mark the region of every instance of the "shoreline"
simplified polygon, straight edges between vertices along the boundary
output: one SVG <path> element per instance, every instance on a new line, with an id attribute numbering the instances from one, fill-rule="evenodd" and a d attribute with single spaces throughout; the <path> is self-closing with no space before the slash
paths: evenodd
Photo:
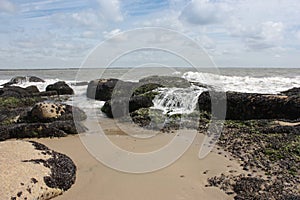
<path id="1" fill-rule="evenodd" d="M 228 153 L 222 151 L 216 146 L 208 156 L 200 160 L 198 154 L 204 135 L 199 132 L 192 144 L 186 152 L 179 159 L 169 166 L 155 172 L 140 174 L 132 174 L 117 171 L 106 166 L 96 159 L 88 152 L 80 139 L 84 135 L 69 136 L 62 138 L 46 138 L 34 139 L 34 141 L 47 145 L 49 148 L 67 155 L 73 160 L 77 167 L 77 179 L 72 188 L 56 199 L 60 200 L 75 199 L 88 199 L 93 200 L 100 199 L 150 199 L 199 199 L 199 197 L 206 199 L 233 199 L 233 195 L 229 195 L 215 187 L 207 187 L 208 182 L 207 179 L 211 177 L 217 176 L 222 173 L 227 174 L 239 174 L 243 172 L 239 162 L 231 157 Z M 116 135 L 113 129 L 114 135 L 107 134 L 114 143 L 124 149 L 142 152 L 148 152 L 160 147 L 166 144 L 175 135 L 162 133 L 149 140 L 144 140 L 141 144 L 135 139 L 125 135 Z"/>

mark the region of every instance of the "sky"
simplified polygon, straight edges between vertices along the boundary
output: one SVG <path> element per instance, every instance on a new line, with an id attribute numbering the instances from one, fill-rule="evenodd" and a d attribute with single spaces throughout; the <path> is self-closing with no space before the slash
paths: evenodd
<path id="1" fill-rule="evenodd" d="M 116 0 L 0 0 L 0 69 L 51 68 L 78 68 L 90 52 L 100 43 L 107 39 L 123 32 L 138 28 L 151 27 L 159 27 L 174 30 L 192 39 L 202 47 L 219 67 L 300 67 L 300 0 L 265 0 L 261 1 L 243 0 Z"/>

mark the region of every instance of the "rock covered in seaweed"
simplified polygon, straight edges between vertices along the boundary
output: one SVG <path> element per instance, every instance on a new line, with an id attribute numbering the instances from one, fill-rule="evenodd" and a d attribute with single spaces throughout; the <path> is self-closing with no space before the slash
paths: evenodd
<path id="1" fill-rule="evenodd" d="M 166 87 L 173 87 L 182 88 L 186 88 L 191 86 L 191 83 L 185 79 L 184 78 L 169 76 L 148 76 L 150 77 L 146 77 L 139 80 L 139 83 L 146 84 L 150 83 L 154 84 L 158 84 L 163 86 Z"/>
<path id="2" fill-rule="evenodd" d="M 224 93 L 213 91 L 209 92 L 207 91 L 202 93 L 199 97 L 198 101 L 199 109 L 203 111 L 211 112 L 211 94 L 215 103 L 216 108 L 223 105 L 224 111 L 226 107 L 226 113 L 221 113 L 224 118 L 226 114 L 226 119 L 240 120 L 257 119 L 296 119 L 300 118 L 300 96 L 289 96 L 275 95 L 265 94 L 251 93 L 229 92 Z M 215 117 L 220 117 L 221 115 Z"/>
<path id="3" fill-rule="evenodd" d="M 1 173 L 0 180 L 0 199 L 32 199 L 47 200 L 55 197 L 70 189 L 75 182 L 76 178 L 76 166 L 70 158 L 62 154 L 51 150 L 47 147 L 37 142 L 17 141 L 6 141 L 4 142 L 0 142 L 1 153 L 0 162 L 0 169 Z"/>
<path id="4" fill-rule="evenodd" d="M 129 116 L 127 115 L 132 112 L 141 108 L 147 108 L 153 106 L 153 102 L 152 101 L 149 97 L 143 96 L 134 96 L 129 99 L 127 98 L 118 98 L 111 100 L 107 101 L 101 109 L 101 111 L 105 113 L 108 117 L 113 118 L 117 118 L 125 116 Z"/>

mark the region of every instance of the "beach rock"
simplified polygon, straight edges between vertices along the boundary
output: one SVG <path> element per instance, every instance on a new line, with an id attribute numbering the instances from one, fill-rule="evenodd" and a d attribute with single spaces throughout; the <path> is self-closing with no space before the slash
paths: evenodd
<path id="1" fill-rule="evenodd" d="M 151 99 L 147 97 L 143 96 L 133 96 L 135 97 L 131 97 L 128 101 L 128 98 L 116 98 L 112 100 L 106 101 L 104 105 L 101 109 L 101 111 L 105 113 L 108 117 L 113 118 L 120 118 L 118 117 L 128 116 L 129 113 L 139 109 L 142 108 L 147 108 L 153 106 L 153 103 Z"/>
<path id="2" fill-rule="evenodd" d="M 60 82 L 57 82 L 53 84 L 51 84 L 46 87 L 46 91 L 56 91 L 58 95 L 70 95 L 74 94 L 74 92 L 72 88 L 67 84 L 63 81 L 58 81 Z"/>
<path id="3" fill-rule="evenodd" d="M 87 97 L 93 99 L 104 101 L 110 100 L 114 88 L 118 81 L 121 81 L 117 79 L 96 79 L 98 80 L 93 80 L 89 82 L 87 89 Z"/>
<path id="4" fill-rule="evenodd" d="M 61 105 L 52 103 L 40 102 L 42 103 L 37 103 L 32 109 L 30 112 L 30 116 L 34 118 L 36 118 L 40 120 L 55 118 L 57 118 L 61 116 L 61 115 L 65 113 L 65 105 Z"/>
<path id="5" fill-rule="evenodd" d="M 40 92 L 38 88 L 36 87 L 38 86 L 32 86 L 34 85 L 30 86 L 29 86 L 24 89 L 31 94 L 35 93 L 39 93 Z"/>
<path id="6" fill-rule="evenodd" d="M 38 77 L 34 76 L 17 76 L 13 78 L 8 82 L 2 85 L 3 86 L 8 86 L 13 84 L 17 84 L 25 82 L 45 82 L 44 80 Z"/>
<path id="7" fill-rule="evenodd" d="M 37 96 L 37 95 L 39 92 L 38 88 L 35 86 L 29 86 L 25 88 L 24 88 L 17 86 L 6 86 L 2 88 L 0 88 L 0 97 L 14 97 L 18 98 L 29 97 Z"/>
<path id="8" fill-rule="evenodd" d="M 13 123 L 15 123 L 22 117 L 26 116 L 28 111 L 29 111 L 34 104 L 40 99 L 36 98 L 29 98 L 25 97 L 25 98 L 5 97 L 0 97 L 0 125 L 5 125 Z"/>
<path id="9" fill-rule="evenodd" d="M 225 106 L 227 103 L 226 115 L 226 119 L 238 120 L 259 119 L 296 119 L 300 118 L 300 96 L 292 96 L 272 95 L 266 94 L 248 93 L 230 92 L 226 92 L 226 98 L 223 93 L 212 91 L 211 90 L 211 94 L 215 97 L 214 99 L 216 102 L 216 106 Z M 211 100 L 210 93 L 206 91 L 199 96 L 198 101 L 199 109 L 203 111 L 211 112 Z M 218 116 L 213 116 L 218 118 L 222 116 L 223 112 Z M 221 111 L 221 108 L 216 109 Z"/>
<path id="10" fill-rule="evenodd" d="M 31 110 L 29 111 L 27 116 L 23 118 L 24 121 L 29 122 L 48 122 L 62 120 L 60 121 L 67 120 L 72 120 L 81 121 L 86 119 L 87 117 L 84 111 L 83 112 L 80 108 L 71 106 L 71 105 L 55 103 L 40 102 L 35 104 Z"/>
<path id="11" fill-rule="evenodd" d="M 133 87 L 134 83 L 130 82 L 126 82 L 116 79 L 96 79 L 98 80 L 93 80 L 89 82 L 87 90 L 87 97 L 90 98 L 98 100 L 105 101 L 109 100 L 112 98 L 113 92 L 115 92 L 114 94 L 118 95 L 118 97 L 125 97 L 131 94 L 132 92 Z M 117 86 L 117 89 L 114 88 Z"/>
<path id="12" fill-rule="evenodd" d="M 0 88 L 0 97 L 10 97 L 21 98 L 30 96 L 30 92 L 24 88 L 22 88 L 18 86 L 7 86 L 3 88 Z"/>
<path id="13" fill-rule="evenodd" d="M 6 141 L 0 143 L 1 154 L 0 159 L 0 169 L 1 173 L 0 180 L 0 199 L 31 199 L 48 200 L 60 195 L 65 191 L 66 191 L 75 183 L 76 177 L 76 167 L 71 159 L 65 155 L 51 150 L 47 147 L 39 143 L 23 141 Z"/>
<path id="14" fill-rule="evenodd" d="M 163 110 L 145 108 L 141 108 L 129 114 L 133 122 L 138 125 L 142 127 L 145 127 L 149 129 L 159 129 L 163 128 L 166 117 L 163 113 Z"/>
<path id="15" fill-rule="evenodd" d="M 138 84 L 141 85 L 137 87 L 134 91 L 132 95 L 132 96 L 136 96 L 143 95 L 156 89 L 160 87 L 163 87 L 163 85 L 155 83 L 148 83 L 144 84 Z"/>
<path id="16" fill-rule="evenodd" d="M 281 94 L 288 96 L 297 95 L 299 96 L 300 94 L 300 88 L 298 87 L 294 87 L 294 88 L 281 92 Z"/>
<path id="17" fill-rule="evenodd" d="M 152 83 L 153 84 L 157 84 L 161 85 L 165 87 L 171 87 L 186 88 L 191 86 L 191 83 L 185 79 L 184 78 L 168 76 L 148 76 L 150 77 L 143 78 L 139 80 L 139 83 L 146 84 Z"/>
<path id="18" fill-rule="evenodd" d="M 64 137 L 70 134 L 76 134 L 85 132 L 87 130 L 86 127 L 79 122 L 76 122 L 76 123 L 72 120 L 68 120 L 64 121 L 56 121 L 45 123 L 36 122 L 34 123 L 21 123 L 11 124 L 4 126 L 0 126 L 0 135 L 3 141 L 4 140 L 11 138 L 31 138 L 54 137 Z"/>
<path id="19" fill-rule="evenodd" d="M 84 81 L 80 82 L 71 83 L 72 86 L 84 86 L 88 85 L 88 82 Z"/>

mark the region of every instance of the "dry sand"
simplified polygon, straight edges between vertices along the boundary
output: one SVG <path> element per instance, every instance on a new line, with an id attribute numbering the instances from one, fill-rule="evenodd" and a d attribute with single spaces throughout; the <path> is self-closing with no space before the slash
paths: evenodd
<path id="1" fill-rule="evenodd" d="M 52 149 L 65 154 L 72 158 L 78 168 L 76 182 L 69 191 L 65 192 L 63 195 L 56 198 L 58 200 L 80 200 L 84 199 L 93 200 L 117 200 L 121 199 L 128 200 L 151 200 L 155 199 L 160 200 L 197 200 L 201 199 L 210 200 L 215 200 L 233 199 L 233 196 L 229 196 L 219 189 L 212 187 L 204 187 L 207 183 L 207 178 L 223 173 L 228 175 L 230 170 L 236 170 L 236 174 L 243 172 L 238 162 L 231 159 L 229 155 L 224 156 L 224 152 L 220 155 L 216 148 L 206 157 L 200 160 L 198 157 L 199 149 L 204 137 L 202 134 L 198 134 L 190 148 L 185 152 L 183 156 L 170 166 L 151 173 L 135 174 L 121 172 L 107 167 L 93 157 L 86 149 L 79 136 L 69 136 L 64 138 L 44 139 L 37 139 L 35 140 L 46 145 Z M 163 146 L 174 137 L 174 134 L 159 134 L 151 139 L 135 139 L 122 133 L 118 134 L 118 129 L 114 128 L 108 129 L 106 131 L 109 135 L 109 132 L 114 133 L 108 137 L 116 144 L 122 148 L 137 152 L 147 152 Z M 108 122 L 108 126 L 113 127 Z"/>

